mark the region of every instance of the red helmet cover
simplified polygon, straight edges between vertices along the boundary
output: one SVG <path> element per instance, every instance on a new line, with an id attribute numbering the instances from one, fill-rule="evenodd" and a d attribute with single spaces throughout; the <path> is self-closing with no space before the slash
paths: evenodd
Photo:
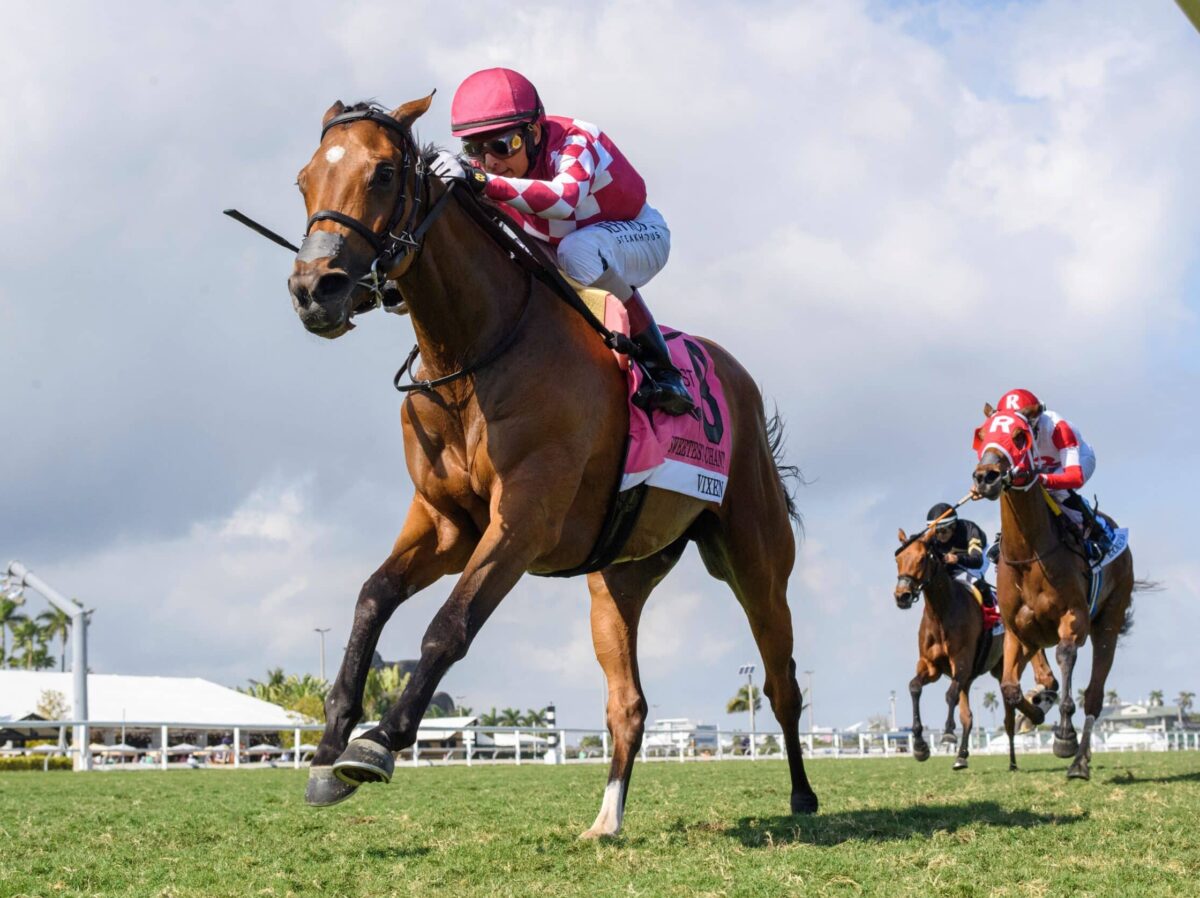
<path id="1" fill-rule="evenodd" d="M 517 71 L 504 68 L 493 68 L 476 72 L 463 81 L 455 93 L 451 106 L 451 127 L 453 136 L 460 138 L 502 129 L 509 125 L 524 122 L 534 123 L 544 115 L 540 98 L 533 84 Z"/>

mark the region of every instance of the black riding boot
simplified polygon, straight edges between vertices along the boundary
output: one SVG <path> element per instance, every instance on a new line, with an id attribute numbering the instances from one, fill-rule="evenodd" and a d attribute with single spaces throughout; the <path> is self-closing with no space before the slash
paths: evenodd
<path id="1" fill-rule="evenodd" d="M 657 409 L 671 415 L 681 415 L 693 412 L 695 408 L 680 372 L 672 363 L 666 342 L 659 328 L 639 294 L 635 291 L 627 304 L 629 308 L 636 302 L 641 308 L 630 308 L 631 320 L 643 325 L 639 331 L 631 335 L 631 339 L 641 352 L 640 361 L 648 377 L 648 383 L 643 385 L 634 398 L 635 403 L 646 410 Z"/>
<path id="2" fill-rule="evenodd" d="M 1082 526 L 1076 525 L 1066 516 L 1068 523 L 1074 527 L 1090 562 L 1096 563 L 1103 559 L 1111 546 L 1106 527 L 1101 523 L 1083 497 L 1072 491 L 1063 502 L 1064 506 L 1080 513 L 1084 522 Z"/>

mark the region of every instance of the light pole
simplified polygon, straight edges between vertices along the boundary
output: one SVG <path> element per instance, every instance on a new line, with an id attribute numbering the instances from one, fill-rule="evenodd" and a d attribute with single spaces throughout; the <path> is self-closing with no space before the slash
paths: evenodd
<path id="1" fill-rule="evenodd" d="M 325 673 L 325 635 L 332 628 L 314 628 L 314 632 L 318 633 L 320 637 L 320 679 L 324 682 L 326 678 Z"/>
<path id="2" fill-rule="evenodd" d="M 91 612 L 76 601 L 64 596 L 35 575 L 19 562 L 12 561 L 4 574 L 9 584 L 7 592 L 14 600 L 24 587 L 31 587 L 48 600 L 50 604 L 71 617 L 73 684 L 73 704 L 72 715 L 78 724 L 74 727 L 74 741 L 78 752 L 75 763 L 75 770 L 90 770 L 92 766 L 89 748 L 88 703 L 87 629 Z"/>
<path id="3" fill-rule="evenodd" d="M 753 675 L 756 669 L 755 665 L 744 665 L 739 668 L 739 675 L 747 675 L 748 685 L 748 701 L 750 716 L 750 727 L 751 731 L 750 748 L 751 761 L 756 759 L 756 738 L 755 715 L 755 700 L 753 682 Z"/>
<path id="4" fill-rule="evenodd" d="M 808 708 L 809 716 L 809 730 L 811 734 L 815 731 L 812 690 L 812 678 L 813 670 L 806 670 L 805 673 L 807 680 Z"/>

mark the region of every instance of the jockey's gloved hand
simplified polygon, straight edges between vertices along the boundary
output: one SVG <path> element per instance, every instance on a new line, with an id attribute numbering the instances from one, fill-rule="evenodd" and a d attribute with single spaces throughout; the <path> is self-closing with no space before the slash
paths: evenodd
<path id="1" fill-rule="evenodd" d="M 461 158 L 446 150 L 439 150 L 430 168 L 430 172 L 446 183 L 457 181 L 461 182 L 470 189 L 477 194 L 482 194 L 487 184 L 486 174 L 481 170 L 465 164 Z"/>

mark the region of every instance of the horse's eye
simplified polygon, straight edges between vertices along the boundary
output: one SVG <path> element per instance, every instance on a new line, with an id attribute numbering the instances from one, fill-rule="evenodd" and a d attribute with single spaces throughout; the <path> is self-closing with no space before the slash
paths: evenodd
<path id="1" fill-rule="evenodd" d="M 395 174 L 395 166 L 388 164 L 383 164 L 377 168 L 372 179 L 372 186 L 385 186 L 389 184 L 393 181 Z"/>

